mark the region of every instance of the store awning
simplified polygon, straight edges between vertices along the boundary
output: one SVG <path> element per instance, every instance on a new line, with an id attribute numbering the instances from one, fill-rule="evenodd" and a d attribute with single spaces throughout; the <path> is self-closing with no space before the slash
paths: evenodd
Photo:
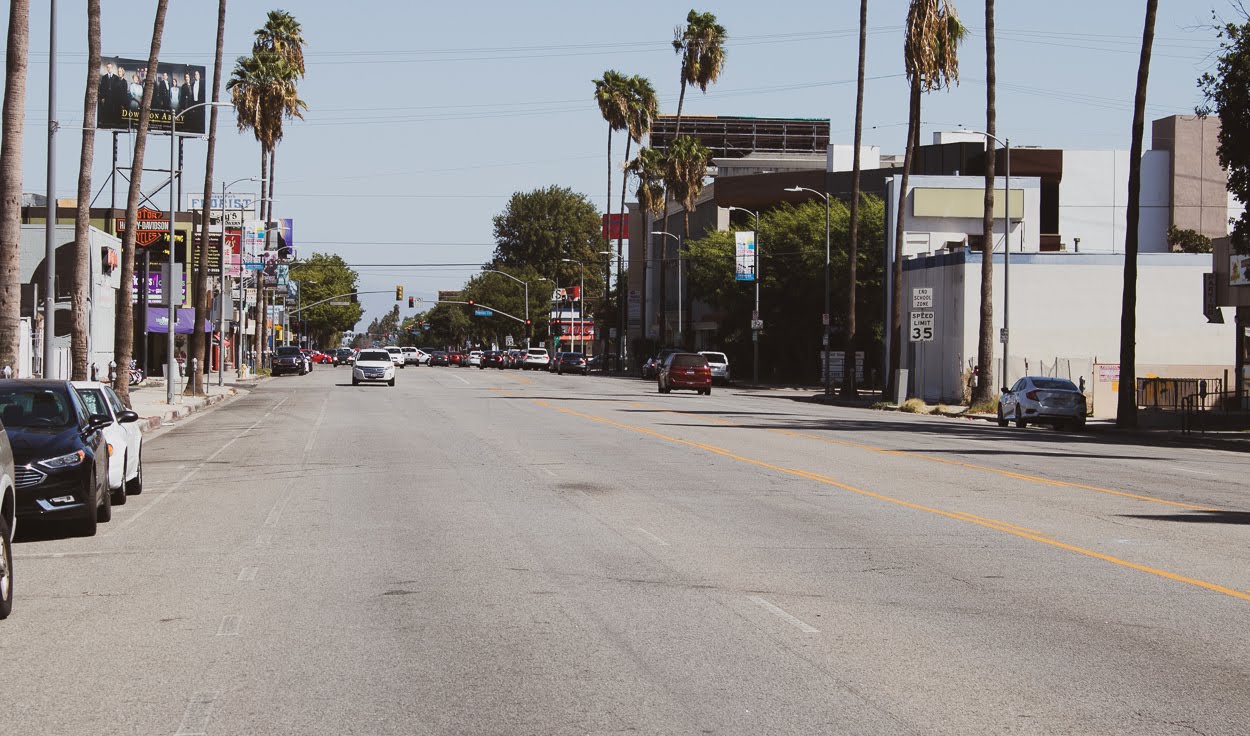
<path id="1" fill-rule="evenodd" d="M 147 332 L 152 333 L 159 333 L 164 334 L 168 333 L 168 309 L 160 307 L 147 307 Z M 195 317 L 195 309 L 176 309 L 176 315 L 175 334 L 189 334 L 193 332 Z M 206 319 L 204 332 L 211 333 L 214 329 L 213 322 Z"/>

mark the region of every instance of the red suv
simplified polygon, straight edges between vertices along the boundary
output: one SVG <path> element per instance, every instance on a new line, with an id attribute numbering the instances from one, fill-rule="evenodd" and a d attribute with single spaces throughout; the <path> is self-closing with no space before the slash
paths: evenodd
<path id="1" fill-rule="evenodd" d="M 706 358 L 696 353 L 677 352 L 668 355 L 660 366 L 657 378 L 658 392 L 669 393 L 674 389 L 693 390 L 701 394 L 710 395 L 712 383 L 710 366 Z"/>

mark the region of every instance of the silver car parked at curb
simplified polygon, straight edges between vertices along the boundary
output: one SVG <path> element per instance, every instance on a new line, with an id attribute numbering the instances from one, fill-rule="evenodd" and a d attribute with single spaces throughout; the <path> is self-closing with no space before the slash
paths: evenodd
<path id="1" fill-rule="evenodd" d="M 1050 424 L 1056 428 L 1065 427 L 1077 432 L 1085 427 L 1087 411 L 1086 396 L 1068 379 L 1039 376 L 1027 376 L 1018 380 L 1010 389 L 1004 388 L 999 403 L 997 420 L 1000 427 L 1005 427 L 1013 420 L 1017 427 L 1023 428 L 1030 424 Z"/>

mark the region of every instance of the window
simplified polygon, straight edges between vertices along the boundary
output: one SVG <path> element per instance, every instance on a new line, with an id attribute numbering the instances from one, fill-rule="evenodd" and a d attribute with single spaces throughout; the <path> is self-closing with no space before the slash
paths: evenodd
<path id="1" fill-rule="evenodd" d="M 294 356 L 296 357 L 303 356 L 300 348 L 293 346 L 280 346 L 275 350 L 275 354 L 280 357 L 290 357 Z"/>
<path id="2" fill-rule="evenodd" d="M 670 365 L 674 367 L 706 367 L 708 363 L 706 359 L 701 355 L 687 354 L 675 354 Z"/>
<path id="3" fill-rule="evenodd" d="M 362 353 L 357 357 L 358 362 L 367 362 L 371 361 L 380 362 L 390 362 L 391 358 L 390 353 L 383 351 L 367 351 Z"/>
<path id="4" fill-rule="evenodd" d="M 104 389 L 106 400 L 113 409 L 115 414 L 119 415 L 125 411 L 126 409 L 123 403 L 112 388 L 106 386 Z"/>
<path id="5" fill-rule="evenodd" d="M 728 362 L 726 356 L 721 353 L 707 352 L 709 353 L 702 353 L 709 363 L 716 364 L 724 364 Z"/>
<path id="6" fill-rule="evenodd" d="M 1065 379 L 1049 378 L 1034 378 L 1033 383 L 1036 388 L 1047 390 L 1061 390 L 1078 391 L 1077 387 L 1071 382 Z"/>
<path id="7" fill-rule="evenodd" d="M 77 409 L 67 395 L 52 389 L 39 389 L 32 386 L 0 391 L 0 419 L 5 426 L 18 427 L 57 427 L 68 426 L 73 423 L 73 416 Z"/>
<path id="8" fill-rule="evenodd" d="M 78 393 L 86 407 L 89 414 L 102 414 L 106 415 L 110 414 L 106 401 L 101 390 L 97 389 L 79 389 Z"/>

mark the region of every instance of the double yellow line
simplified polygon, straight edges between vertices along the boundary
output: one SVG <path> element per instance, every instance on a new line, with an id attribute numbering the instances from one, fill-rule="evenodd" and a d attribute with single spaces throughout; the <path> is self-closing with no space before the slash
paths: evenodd
<path id="1" fill-rule="evenodd" d="M 643 427 L 625 424 L 602 417 L 552 405 L 546 401 L 536 400 L 535 404 L 554 409 L 562 413 L 620 429 L 641 434 L 676 444 L 701 450 L 775 472 L 811 481 L 896 505 L 975 525 L 1130 569 L 1222 594 L 1237 599 L 1250 601 L 1250 594 L 1236 589 L 1130 561 L 1053 539 L 1037 531 L 1006 522 L 962 512 L 943 510 L 870 491 L 846 484 L 824 475 L 800 469 L 786 468 L 743 456 L 713 445 L 686 440 Z M 1151 499 L 1147 497 L 1090 487 L 1094 490 L 1196 509 L 1203 508 Z M 876 450 L 893 454 L 909 454 L 882 450 Z M 997 472 L 996 469 L 970 466 Z M 1070 484 L 1076 487 L 1085 488 L 1076 484 Z M 1028 480 L 1032 476 L 1021 476 Z"/>

